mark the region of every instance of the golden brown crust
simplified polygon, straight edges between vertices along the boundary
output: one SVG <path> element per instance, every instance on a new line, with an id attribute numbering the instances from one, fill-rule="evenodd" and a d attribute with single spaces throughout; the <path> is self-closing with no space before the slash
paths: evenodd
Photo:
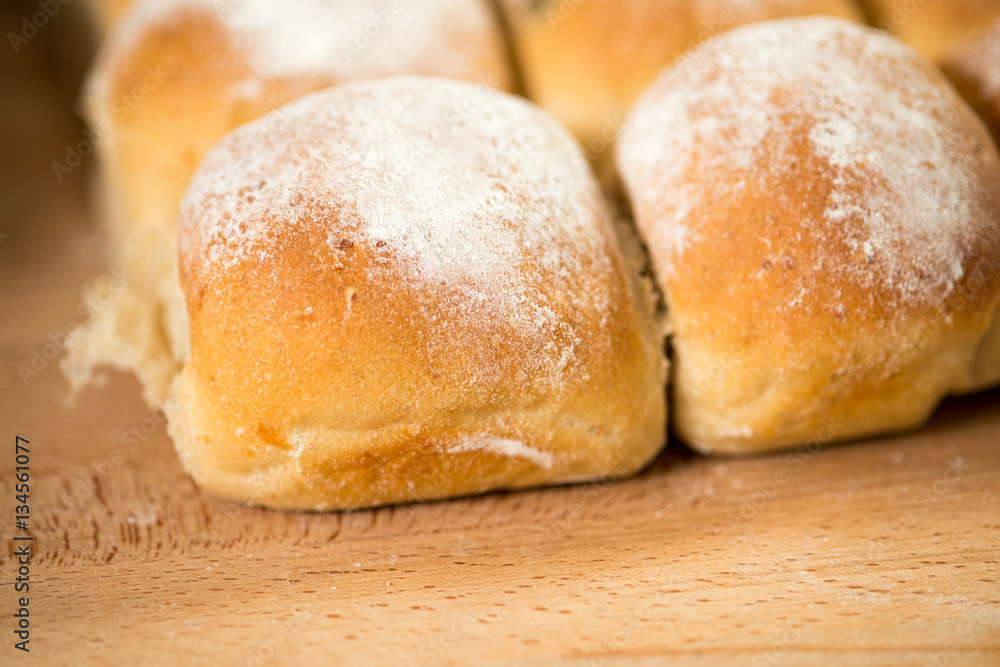
<path id="1" fill-rule="evenodd" d="M 712 36 L 742 24 L 788 16 L 824 14 L 857 20 L 863 19 L 853 0 L 630 0 L 588 0 L 581 2 L 502 0 L 509 18 L 529 97 L 553 113 L 588 147 L 596 139 L 617 136 L 630 105 L 662 69 L 684 53 Z"/>
<path id="2" fill-rule="evenodd" d="M 992 0 L 862 0 L 875 25 L 895 35 L 921 52 L 925 57 L 937 63 L 958 45 L 976 36 L 994 19 L 1000 17 L 1000 4 Z"/>
<path id="3" fill-rule="evenodd" d="M 289 122 L 271 123 L 270 115 L 229 135 L 205 159 L 182 206 L 180 268 L 190 327 L 190 357 L 176 381 L 167 410 L 172 434 L 187 468 L 202 487 L 230 498 L 274 507 L 324 509 L 366 506 L 633 473 L 664 444 L 662 332 L 647 290 L 626 269 L 602 200 L 571 140 L 551 121 L 521 101 L 463 84 L 415 77 L 350 84 L 312 95 L 279 110 Z M 412 171 L 405 157 L 418 153 L 426 135 L 436 148 Z M 479 101 L 461 119 L 448 114 L 471 98 Z M 247 147 L 272 147 L 257 156 Z M 380 200 L 379 190 L 398 194 Z"/>
<path id="4" fill-rule="evenodd" d="M 702 451 L 748 452 L 849 438 L 916 426 L 924 421 L 943 396 L 963 385 L 1000 295 L 1000 274 L 994 260 L 1000 250 L 1000 160 L 980 123 L 929 64 L 876 32 L 829 19 L 802 19 L 744 28 L 711 42 L 693 60 L 664 75 L 634 110 L 620 146 L 619 164 L 664 289 L 674 329 L 673 421 L 679 434 Z"/>

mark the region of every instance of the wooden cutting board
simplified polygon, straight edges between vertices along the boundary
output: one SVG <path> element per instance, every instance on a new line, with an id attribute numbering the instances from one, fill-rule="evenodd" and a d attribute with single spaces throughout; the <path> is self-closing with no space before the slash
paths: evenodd
<path id="1" fill-rule="evenodd" d="M 181 470 L 159 416 L 143 407 L 135 381 L 119 374 L 67 407 L 67 388 L 56 365 L 62 333 L 79 319 L 80 286 L 100 269 L 94 230 L 83 212 L 87 165 L 59 182 L 50 167 L 81 134 L 65 103 L 41 77 L 20 75 L 30 54 L 5 71 L 1 127 L 7 147 L 0 186 L 0 317 L 0 527 L 6 549 L 0 550 L 0 663 L 62 665 L 287 665 L 337 664 L 708 665 L 1000 665 L 1000 392 L 950 402 L 920 432 L 814 451 L 745 460 L 711 459 L 692 455 L 675 443 L 645 472 L 630 480 L 339 514 L 293 514 L 246 508 L 202 494 Z M 30 654 L 14 649 L 18 605 L 16 536 L 33 536 L 29 578 Z M 15 435 L 30 439 L 30 531 L 15 530 Z"/>

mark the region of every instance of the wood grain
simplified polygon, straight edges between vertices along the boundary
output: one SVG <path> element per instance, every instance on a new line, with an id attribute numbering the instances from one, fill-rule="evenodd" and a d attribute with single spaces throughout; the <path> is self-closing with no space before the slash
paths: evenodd
<path id="1" fill-rule="evenodd" d="M 145 410 L 133 379 L 119 374 L 67 407 L 67 388 L 53 361 L 24 382 L 17 371 L 78 318 L 80 286 L 99 271 L 93 227 L 83 214 L 86 167 L 60 184 L 48 166 L 80 132 L 62 100 L 29 70 L 31 56 L 21 54 L 14 69 L 5 63 L 4 130 L 19 147 L 4 172 L 0 253 L 0 421 L 4 443 L 0 450 L 0 572 L 5 583 L 13 580 L 14 434 L 31 439 L 31 523 L 36 546 L 31 575 L 31 654 L 25 655 L 11 647 L 15 594 L 8 582 L 0 589 L 0 664 L 99 665 L 173 664 L 272 665 L 337 664 L 707 665 L 998 665 L 1000 657 L 1000 392 L 950 401 L 921 432 L 821 450 L 741 461 L 696 457 L 675 444 L 643 474 L 621 483 L 584 485 L 340 514 L 285 514 L 239 506 L 202 494 L 183 473 L 159 417 Z"/>

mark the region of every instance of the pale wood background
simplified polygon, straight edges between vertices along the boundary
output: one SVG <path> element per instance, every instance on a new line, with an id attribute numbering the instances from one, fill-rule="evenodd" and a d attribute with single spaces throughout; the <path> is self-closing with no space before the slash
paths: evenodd
<path id="1" fill-rule="evenodd" d="M 693 456 L 675 445 L 646 472 L 626 482 L 503 494 L 423 505 L 328 515 L 288 514 L 245 508 L 203 495 L 183 473 L 159 418 L 143 407 L 134 380 L 120 374 L 67 408 L 67 388 L 53 361 L 25 384 L 16 369 L 77 320 L 81 285 L 101 269 L 94 227 L 85 214 L 86 165 L 58 183 L 50 167 L 81 134 L 60 86 L 55 85 L 40 42 L 19 54 L 3 56 L 0 125 L 4 144 L 0 236 L 0 532 L 7 546 L 0 550 L 0 664 L 181 664 L 246 665 L 366 664 L 681 665 L 1000 665 L 1000 392 L 951 402 L 919 433 L 832 448 L 808 457 L 716 460 Z M 32 653 L 13 651 L 13 443 L 16 432 L 32 439 L 32 524 L 38 547 L 32 570 Z"/>

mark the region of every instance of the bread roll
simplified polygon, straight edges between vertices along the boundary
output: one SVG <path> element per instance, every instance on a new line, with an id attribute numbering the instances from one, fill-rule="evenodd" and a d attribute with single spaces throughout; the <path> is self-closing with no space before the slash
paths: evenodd
<path id="1" fill-rule="evenodd" d="M 943 70 L 963 96 L 986 123 L 998 145 L 1000 145 L 1000 19 L 994 21 L 988 31 L 978 39 L 959 47 L 944 59 Z M 1000 314 L 997 315 L 981 347 L 973 366 L 973 374 L 965 390 L 972 391 L 984 389 L 1000 384 Z"/>
<path id="2" fill-rule="evenodd" d="M 191 350 L 173 383 L 166 409 L 171 434 L 186 468 L 201 487 L 227 498 L 276 508 L 321 510 L 370 506 L 559 482 L 625 475 L 643 466 L 663 446 L 665 410 L 662 328 L 655 316 L 651 290 L 626 269 L 600 192 L 572 138 L 552 119 L 523 100 L 480 86 L 434 78 L 400 77 L 347 84 L 304 97 L 227 135 L 205 156 L 181 205 L 179 234 L 180 298 L 185 302 Z"/>
<path id="3" fill-rule="evenodd" d="M 501 0 L 509 21 L 528 96 L 553 113 L 576 134 L 592 159 L 614 154 L 610 149 L 621 129 L 627 111 L 646 85 L 667 65 L 689 49 L 712 36 L 745 23 L 793 15 L 826 14 L 859 20 L 863 18 L 854 0 L 630 0 L 623 2 L 616 0 Z"/>
<path id="4" fill-rule="evenodd" d="M 65 369 L 76 386 L 86 383 L 92 368 L 105 363 L 137 370 L 151 406 L 162 402 L 176 362 L 178 332 L 172 331 L 162 309 L 169 296 L 155 292 L 175 263 L 160 249 L 173 246 L 178 202 L 193 171 L 209 146 L 226 132 L 305 93 L 352 80 L 398 74 L 428 74 L 479 81 L 507 89 L 512 83 L 507 57 L 494 13 L 482 0 L 414 0 L 404 4 L 395 0 L 312 0 L 216 2 L 212 0 L 139 0 L 132 6 L 103 47 L 87 85 L 88 122 L 100 138 L 95 142 L 104 172 L 104 205 L 110 249 L 109 264 L 133 276 L 128 289 L 87 328 L 70 338 Z"/>
<path id="5" fill-rule="evenodd" d="M 703 452 L 746 453 L 847 439 L 914 427 L 924 422 L 943 396 L 969 383 L 971 365 L 1000 300 L 1000 159 L 984 127 L 940 73 L 914 51 L 881 32 L 834 18 L 786 19 L 743 27 L 707 42 L 699 52 L 662 75 L 635 106 L 624 131 L 616 158 L 641 231 L 649 246 L 673 326 L 672 420 L 682 437 Z"/>
<path id="6" fill-rule="evenodd" d="M 914 47 L 933 62 L 938 62 L 955 47 L 980 33 L 992 19 L 1000 17 L 1000 3 L 995 0 L 862 0 L 876 26 L 888 31 Z"/>

